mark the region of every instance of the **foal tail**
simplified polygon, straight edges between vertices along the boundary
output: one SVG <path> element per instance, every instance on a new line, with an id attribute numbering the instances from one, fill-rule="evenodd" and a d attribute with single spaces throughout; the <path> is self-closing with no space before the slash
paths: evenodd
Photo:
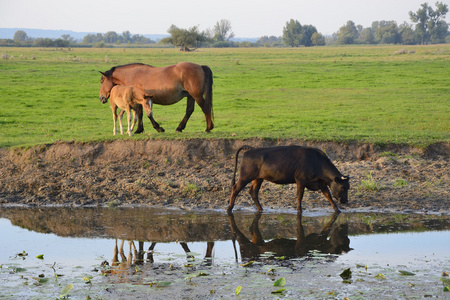
<path id="1" fill-rule="evenodd" d="M 236 185 L 235 184 L 235 180 L 237 168 L 238 159 L 239 153 L 243 150 L 248 150 L 253 149 L 253 147 L 246 145 L 242 145 L 237 151 L 235 157 L 235 166 L 233 176 L 232 182 L 232 186 Z"/>
<path id="2" fill-rule="evenodd" d="M 214 118 L 213 107 L 212 88 L 213 84 L 213 75 L 212 71 L 208 66 L 204 65 L 201 66 L 204 72 L 205 76 L 205 84 L 204 82 L 205 89 L 204 96 L 205 100 L 204 105 L 204 111 L 205 111 L 211 114 L 211 120 L 215 119 Z"/>

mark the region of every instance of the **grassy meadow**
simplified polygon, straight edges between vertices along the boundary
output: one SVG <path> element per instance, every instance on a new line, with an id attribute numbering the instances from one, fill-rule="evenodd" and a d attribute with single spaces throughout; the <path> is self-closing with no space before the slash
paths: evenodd
<path id="1" fill-rule="evenodd" d="M 322 47 L 304 48 L 199 49 L 194 52 L 184 53 L 174 49 L 88 49 L 0 48 L 0 147 L 25 146 L 60 141 L 94 141 L 131 138 L 127 136 L 112 136 L 113 122 L 109 104 L 101 104 L 98 98 L 100 75 L 98 71 L 105 71 L 116 65 L 138 62 L 159 66 L 164 66 L 183 61 L 209 65 L 214 74 L 214 100 L 215 128 L 209 135 L 204 132 L 206 127 L 204 115 L 197 106 L 183 133 L 174 132 L 185 113 L 186 100 L 171 106 L 154 106 L 154 118 L 166 129 L 166 133 L 156 133 L 146 116 L 144 120 L 145 133 L 130 139 L 167 138 L 290 138 L 311 140 L 354 141 L 376 143 L 401 143 L 422 146 L 441 141 L 450 142 L 450 45 L 410 46 L 383 46 Z"/>

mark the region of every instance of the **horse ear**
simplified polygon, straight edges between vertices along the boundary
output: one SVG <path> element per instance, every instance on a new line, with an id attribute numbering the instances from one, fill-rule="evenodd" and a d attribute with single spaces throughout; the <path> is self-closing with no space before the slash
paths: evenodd
<path id="1" fill-rule="evenodd" d="M 105 73 L 104 73 L 100 71 L 98 72 L 100 73 L 104 76 L 106 77 Z"/>

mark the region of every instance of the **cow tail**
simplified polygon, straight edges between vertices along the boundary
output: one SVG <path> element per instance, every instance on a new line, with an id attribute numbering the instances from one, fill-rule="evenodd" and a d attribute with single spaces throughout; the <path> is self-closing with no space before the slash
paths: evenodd
<path id="1" fill-rule="evenodd" d="M 253 149 L 253 147 L 246 145 L 242 146 L 237 150 L 235 157 L 235 166 L 233 176 L 232 182 L 232 186 L 236 185 L 235 184 L 235 179 L 237 170 L 237 166 L 239 153 L 243 150 L 248 150 Z"/>
<path id="2" fill-rule="evenodd" d="M 213 75 L 212 71 L 208 66 L 204 65 L 201 66 L 205 75 L 205 91 L 204 98 L 205 96 L 204 108 L 205 112 L 211 114 L 211 119 L 214 120 L 213 105 L 212 89 L 213 85 Z"/>

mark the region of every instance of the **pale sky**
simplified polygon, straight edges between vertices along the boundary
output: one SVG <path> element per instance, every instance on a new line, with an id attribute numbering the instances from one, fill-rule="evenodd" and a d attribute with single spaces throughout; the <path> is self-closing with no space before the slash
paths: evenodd
<path id="1" fill-rule="evenodd" d="M 266 1 L 224 0 L 219 1 L 207 0 L 102 0 L 0 0 L 0 28 L 13 28 L 71 30 L 77 32 L 88 32 L 105 33 L 112 30 L 120 34 L 127 30 L 134 34 L 167 34 L 167 30 L 173 24 L 180 28 L 189 28 L 197 25 L 201 31 L 213 27 L 217 21 L 224 19 L 229 20 L 236 37 L 260 37 L 266 35 L 281 36 L 283 28 L 290 19 L 298 20 L 302 25 L 314 25 L 320 33 L 327 35 L 338 31 L 348 20 L 352 20 L 355 24 L 370 27 L 373 21 L 394 20 L 399 25 L 405 21 L 411 24 L 408 12 L 418 10 L 421 4 L 426 2 L 434 8 L 436 0 L 291 0 Z M 450 0 L 441 1 L 450 6 Z"/>

